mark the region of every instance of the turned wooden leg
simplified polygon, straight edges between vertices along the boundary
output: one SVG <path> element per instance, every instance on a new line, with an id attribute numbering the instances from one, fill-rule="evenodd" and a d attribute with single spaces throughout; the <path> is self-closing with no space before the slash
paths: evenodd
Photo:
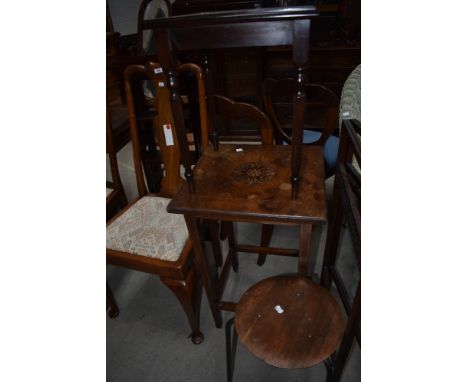
<path id="1" fill-rule="evenodd" d="M 262 224 L 261 240 L 261 244 L 259 244 L 263 247 L 268 247 L 270 244 L 271 238 L 273 233 L 274 225 L 266 224 Z M 259 253 L 257 264 L 258 266 L 262 266 L 265 262 L 267 254 L 263 254 Z"/>
<path id="2" fill-rule="evenodd" d="M 116 318 L 119 314 L 119 309 L 116 302 L 112 292 L 107 282 L 106 284 L 106 307 L 108 310 L 108 316 L 111 318 Z"/>
<path id="3" fill-rule="evenodd" d="M 199 328 L 199 322 L 201 299 L 201 284 L 198 278 L 194 267 L 192 267 L 189 272 L 185 280 L 181 280 L 164 277 L 161 277 L 161 281 L 175 294 L 182 306 L 185 312 L 192 330 L 191 337 L 193 343 L 196 344 L 203 342 L 204 337 Z"/>

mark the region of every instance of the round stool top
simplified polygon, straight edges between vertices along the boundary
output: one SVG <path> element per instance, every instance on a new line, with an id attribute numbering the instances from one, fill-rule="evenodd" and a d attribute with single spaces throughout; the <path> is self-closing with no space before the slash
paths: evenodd
<path id="1" fill-rule="evenodd" d="M 241 343 L 253 354 L 258 358 L 273 366 L 283 368 L 303 368 L 312 366 L 321 362 L 328 358 L 338 347 L 344 331 L 344 322 L 340 307 L 329 291 L 308 278 L 295 275 L 282 275 L 265 279 L 249 288 L 244 294 L 237 305 L 235 315 L 235 325 Z"/>

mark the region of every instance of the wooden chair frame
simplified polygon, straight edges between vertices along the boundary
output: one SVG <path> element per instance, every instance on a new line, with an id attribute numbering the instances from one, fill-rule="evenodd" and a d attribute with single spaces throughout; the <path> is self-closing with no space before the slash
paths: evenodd
<path id="1" fill-rule="evenodd" d="M 360 347 L 361 342 L 360 329 L 361 289 L 361 280 L 359 279 L 358 286 L 353 298 L 351 299 L 341 276 L 336 266 L 339 241 L 344 219 L 348 224 L 359 270 L 361 266 L 361 233 L 360 198 L 361 178 L 359 174 L 351 163 L 353 157 L 357 159 L 357 164 L 361 165 L 360 132 L 360 122 L 356 120 L 343 120 L 338 160 L 334 186 L 333 203 L 333 211 L 328 228 L 321 282 L 327 289 L 334 283 L 340 296 L 348 318 L 341 346 L 333 359 L 331 382 L 340 382 L 352 344 L 355 337 Z"/>
<path id="2" fill-rule="evenodd" d="M 168 123 L 174 126 L 174 122 L 169 102 L 169 96 L 165 73 L 154 73 L 162 68 L 156 63 L 148 63 L 144 66 L 136 65 L 128 67 L 124 73 L 126 93 L 129 111 L 130 127 L 138 192 L 139 196 L 131 205 L 113 218 L 108 224 L 114 221 L 130 207 L 144 196 L 172 197 L 177 190 L 182 181 L 179 171 L 180 153 L 177 138 L 174 134 L 174 145 L 166 146 L 162 125 Z M 194 343 L 199 345 L 203 340 L 203 335 L 199 329 L 199 318 L 201 298 L 201 285 L 196 274 L 193 262 L 192 242 L 188 238 L 178 260 L 174 262 L 166 261 L 109 249 L 106 250 L 107 264 L 114 265 L 158 275 L 163 283 L 175 294 L 184 309 L 192 330 L 191 336 Z M 165 176 L 161 183 L 161 191 L 157 194 L 148 193 L 143 175 L 141 151 L 131 82 L 132 76 L 142 74 L 149 78 L 158 90 L 158 94 L 154 97 L 155 109 L 159 110 L 154 120 L 154 130 L 164 162 Z M 160 82 L 165 86 L 159 87 Z"/>

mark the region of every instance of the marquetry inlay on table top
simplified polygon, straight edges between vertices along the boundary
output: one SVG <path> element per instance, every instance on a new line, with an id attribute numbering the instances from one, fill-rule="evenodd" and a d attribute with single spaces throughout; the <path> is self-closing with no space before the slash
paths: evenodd
<path id="1" fill-rule="evenodd" d="M 291 146 L 275 146 L 265 147 L 254 145 L 228 145 L 222 144 L 217 152 L 210 146 L 203 153 L 194 170 L 195 194 L 190 194 L 186 182 L 181 188 L 168 206 L 169 212 L 195 215 L 201 217 L 234 220 L 240 216 L 248 220 L 264 219 L 284 223 L 326 222 L 326 208 L 323 151 L 322 146 L 303 146 L 301 174 L 298 200 L 291 200 Z"/>

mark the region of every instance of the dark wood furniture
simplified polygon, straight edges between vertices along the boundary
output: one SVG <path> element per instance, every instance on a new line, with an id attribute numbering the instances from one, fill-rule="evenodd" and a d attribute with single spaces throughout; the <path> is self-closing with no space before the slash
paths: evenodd
<path id="1" fill-rule="evenodd" d="M 168 212 L 184 213 L 198 261 L 205 267 L 205 286 L 217 326 L 222 325 L 218 309 L 234 310 L 235 303 L 221 301 L 223 288 L 227 275 L 224 271 L 218 276 L 212 277 L 205 258 L 199 230 L 200 218 L 225 221 L 244 221 L 248 222 L 293 225 L 300 225 L 300 250 L 235 244 L 235 240 L 230 240 L 230 248 L 227 261 L 236 257 L 236 252 L 259 253 L 299 257 L 298 271 L 304 276 L 308 273 L 310 240 L 313 224 L 326 222 L 323 163 L 321 148 L 317 146 L 305 147 L 303 161 L 304 168 L 301 191 L 297 200 L 291 202 L 290 163 L 290 151 L 288 146 L 277 146 L 257 148 L 250 145 L 241 146 L 221 145 L 218 152 L 211 147 L 206 150 L 195 167 L 195 188 L 204 192 L 191 194 L 185 183 L 168 207 Z M 240 147 L 243 151 L 237 152 Z"/>
<path id="2" fill-rule="evenodd" d="M 221 297 L 223 275 L 219 276 L 210 268 L 204 253 L 200 230 L 200 219 L 294 225 L 300 225 L 300 249 L 296 250 L 231 244 L 228 256 L 234 258 L 237 251 L 286 255 L 299 257 L 298 271 L 301 276 L 307 276 L 312 226 L 326 221 L 323 152 L 320 146 L 302 146 L 302 135 L 306 79 L 305 70 L 308 54 L 310 20 L 318 14 L 314 7 L 296 7 L 283 9 L 265 9 L 261 11 L 219 12 L 181 16 L 145 21 L 145 29 L 153 29 L 156 37 L 158 57 L 168 77 L 171 91 L 171 103 L 177 135 L 181 148 L 181 159 L 185 169 L 185 182 L 167 207 L 169 212 L 184 214 L 195 253 L 195 260 L 201 275 L 215 323 L 219 328 L 222 324 L 220 309 L 233 310 L 235 304 L 220 301 Z M 297 67 L 296 89 L 293 104 L 293 146 L 252 147 L 244 146 L 240 152 L 238 146 L 218 144 L 218 136 L 212 120 L 214 105 L 212 86 L 209 80 L 209 66 L 205 66 L 207 81 L 207 100 L 208 124 L 212 146 L 206 147 L 193 172 L 190 161 L 180 98 L 177 92 L 177 65 L 173 50 L 204 49 L 214 49 L 219 47 L 265 46 L 278 45 L 293 45 L 293 59 Z"/>
<path id="3" fill-rule="evenodd" d="M 327 369 L 327 382 L 331 376 L 332 369 L 329 358 L 339 345 L 343 334 L 344 326 L 344 320 L 339 305 L 330 292 L 307 277 L 303 277 L 295 275 L 280 275 L 263 280 L 255 284 L 244 293 L 236 307 L 235 315 L 226 326 L 227 378 L 229 382 L 233 380 L 234 365 L 237 336 L 242 344 L 254 355 L 268 364 L 277 367 L 290 369 L 311 367 L 325 361 Z M 231 334 L 233 322 L 236 329 Z"/>
<path id="4" fill-rule="evenodd" d="M 128 203 L 119 173 L 115 147 L 114 144 L 114 136 L 110 121 L 108 107 L 106 104 L 106 150 L 109 160 L 112 181 L 106 181 L 106 221 L 109 221 L 117 212 L 125 207 Z M 106 286 L 106 309 L 108 312 L 109 317 L 113 318 L 117 317 L 119 313 L 119 309 L 108 283 Z"/>
<path id="5" fill-rule="evenodd" d="M 327 371 L 327 382 L 339 382 L 355 337 L 360 345 L 360 279 L 353 299 L 351 299 L 336 265 L 338 245 L 344 218 L 347 221 L 360 270 L 360 174 L 354 166 L 353 157 L 360 167 L 360 124 L 357 120 L 344 120 L 343 124 L 338 163 L 335 177 L 333 207 L 333 215 L 329 225 L 321 282 L 323 286 L 318 285 L 309 278 L 291 275 L 276 276 L 259 282 L 246 291 L 235 308 L 235 316 L 226 325 L 227 378 L 229 382 L 233 380 L 235 357 L 238 337 L 243 345 L 258 358 L 275 367 L 288 368 L 302 368 L 312 366 L 324 360 Z M 348 317 L 347 322 L 343 319 L 341 309 L 329 290 L 334 281 Z"/>
<path id="6" fill-rule="evenodd" d="M 292 139 L 292 107 L 291 100 L 294 93 L 294 79 L 288 78 L 277 80 L 272 78 L 268 78 L 263 82 L 262 89 L 262 93 L 264 106 L 266 113 L 271 120 L 275 129 L 275 143 L 278 144 L 286 143 L 291 145 Z M 306 94 L 306 107 L 304 121 L 304 130 L 312 130 L 317 129 L 322 133 L 314 144 L 324 145 L 328 138 L 335 132 L 338 118 L 338 109 L 339 99 L 328 89 L 320 85 L 308 83 L 305 88 Z"/>
<path id="7" fill-rule="evenodd" d="M 323 146 L 326 178 L 334 173 L 333 165 L 336 161 L 338 146 L 338 138 L 332 135 L 335 131 L 338 118 L 338 98 L 328 89 L 320 85 L 312 84 L 307 84 L 305 88 L 306 98 L 305 102 L 303 140 L 304 144 L 318 145 Z M 272 122 L 275 133 L 275 144 L 292 144 L 292 102 L 295 84 L 294 79 L 286 78 L 279 80 L 268 78 L 264 82 L 262 88 L 263 103 L 266 113 Z M 273 232 L 273 225 L 262 225 L 261 246 L 269 245 Z M 267 254 L 259 254 L 257 265 L 262 266 L 266 259 Z"/>
<path id="8" fill-rule="evenodd" d="M 339 101 L 332 91 L 320 85 L 308 83 L 305 88 L 306 95 L 304 117 L 304 131 L 303 140 L 304 144 L 310 144 L 323 146 L 328 145 L 324 149 L 326 169 L 327 176 L 333 175 L 338 148 L 338 138 L 332 135 L 337 130 Z M 294 93 L 294 81 L 291 77 L 279 80 L 269 78 L 264 81 L 262 91 L 264 106 L 266 113 L 272 121 L 275 131 L 275 144 L 292 143 L 292 97 Z"/>
<path id="9" fill-rule="evenodd" d="M 337 266 L 338 248 L 341 232 L 343 228 L 343 222 L 346 221 L 350 234 L 359 271 L 361 267 L 361 215 L 360 211 L 361 183 L 361 176 L 355 165 L 361 166 L 360 122 L 356 120 L 344 120 L 342 124 L 339 155 L 335 178 L 333 196 L 333 211 L 328 228 L 321 283 L 329 289 L 334 282 L 337 289 L 348 317 L 344 334 L 339 350 L 333 359 L 333 376 L 330 382 L 338 382 L 342 375 L 353 342 L 355 337 L 360 347 L 361 340 L 360 329 L 361 291 L 360 276 L 355 292 L 350 293 Z"/>
<path id="10" fill-rule="evenodd" d="M 107 224 L 107 248 L 106 253 L 107 263 L 118 266 L 158 275 L 163 283 L 175 294 L 181 304 L 190 323 L 192 341 L 197 345 L 204 340 L 199 328 L 199 314 L 201 298 L 201 287 L 193 261 L 192 245 L 191 240 L 181 241 L 182 235 L 188 236 L 183 218 L 168 214 L 166 208 L 169 199 L 177 190 L 182 181 L 179 171 L 180 153 L 177 136 L 171 132 L 174 120 L 169 103 L 169 93 L 165 74 L 159 72 L 160 65 L 149 63 L 145 66 L 130 66 L 125 71 L 125 86 L 128 105 L 136 177 L 139 197 Z M 153 114 L 154 133 L 164 165 L 164 176 L 161 182 L 160 192 L 156 194 L 148 193 L 143 175 L 141 150 L 132 90 L 132 76 L 146 76 L 158 90 L 153 100 L 157 114 Z M 126 235 L 122 239 L 119 235 Z"/>
<path id="11" fill-rule="evenodd" d="M 130 132 L 129 128 L 127 107 L 125 101 L 122 70 L 120 66 L 120 52 L 118 40 L 120 34 L 116 32 L 107 32 L 106 37 L 107 46 L 106 53 L 106 95 L 107 117 L 113 131 L 114 141 L 114 147 L 117 152 L 127 144 L 130 140 Z M 111 20 L 108 16 L 108 25 Z"/>
<path id="12" fill-rule="evenodd" d="M 112 181 L 106 181 L 106 221 L 108 221 L 118 210 L 123 208 L 128 204 L 118 168 L 117 155 L 116 157 L 117 152 L 114 141 L 114 132 L 112 128 L 109 113 L 109 108 L 106 104 L 106 150 L 109 160 Z"/>
<path id="13" fill-rule="evenodd" d="M 252 103 L 259 107 L 262 105 L 261 86 L 264 79 L 270 77 L 281 79 L 295 74 L 295 67 L 291 57 L 290 47 L 243 46 L 234 48 L 231 47 L 205 51 L 196 50 L 178 50 L 178 59 L 182 62 L 195 62 L 200 64 L 205 53 L 209 59 L 209 64 L 213 77 L 213 90 L 215 94 L 221 94 L 237 101 Z M 353 68 L 360 63 L 360 49 L 359 38 L 349 38 L 356 35 L 348 26 L 360 27 L 360 20 L 350 22 L 360 4 L 360 0 L 326 0 L 315 2 L 320 13 L 311 25 L 310 34 L 309 64 L 306 70 L 309 81 L 330 88 L 338 98 L 345 80 Z M 262 0 L 227 1 L 223 0 L 183 0 L 174 2 L 171 6 L 163 7 L 164 11 L 155 17 L 164 16 L 167 8 L 167 14 L 176 16 L 199 12 L 207 12 L 227 10 L 256 9 L 260 10 L 270 7 L 286 7 L 290 5 L 314 4 L 310 1 Z M 227 123 L 218 127 L 220 140 L 225 141 L 258 141 L 259 137 L 254 125 Z M 151 1 L 146 1 L 141 4 L 139 14 L 138 33 L 134 36 L 136 51 L 142 54 L 143 33 L 152 33 L 151 28 L 147 28 L 150 21 L 143 18 L 144 10 Z M 189 105 L 194 113 L 193 103 L 190 99 L 190 87 L 188 83 L 185 91 L 189 96 Z M 191 128 L 196 135 L 199 128 L 195 125 Z M 150 45 L 151 54 L 155 53 L 154 47 Z"/>

